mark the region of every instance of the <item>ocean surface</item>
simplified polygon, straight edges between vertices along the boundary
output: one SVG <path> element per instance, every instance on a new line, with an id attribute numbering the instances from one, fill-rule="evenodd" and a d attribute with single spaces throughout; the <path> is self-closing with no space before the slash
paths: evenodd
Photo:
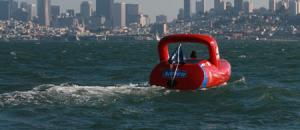
<path id="1" fill-rule="evenodd" d="M 300 42 L 268 42 L 234 41 L 219 42 L 221 57 L 227 59 L 232 64 L 232 77 L 226 86 L 204 91 L 185 91 L 167 90 L 160 87 L 149 86 L 148 81 L 151 70 L 159 62 L 156 48 L 157 42 L 137 42 L 69 43 L 0 43 L 0 129 L 14 130 L 29 129 L 57 130 L 96 129 L 106 129 L 163 130 L 199 130 L 232 129 L 242 130 L 246 129 L 281 130 L 300 130 Z"/>

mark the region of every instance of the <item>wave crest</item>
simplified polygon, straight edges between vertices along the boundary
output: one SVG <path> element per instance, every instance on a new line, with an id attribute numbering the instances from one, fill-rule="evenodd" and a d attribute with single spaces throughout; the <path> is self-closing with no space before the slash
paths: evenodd
<path id="1" fill-rule="evenodd" d="M 122 98 L 130 96 L 135 98 L 135 100 L 141 99 L 145 99 L 158 96 L 165 94 L 162 90 L 164 89 L 160 87 L 150 87 L 145 84 L 130 84 L 126 85 L 106 86 L 84 86 L 63 84 L 59 85 L 50 84 L 42 85 L 36 87 L 31 90 L 27 91 L 17 91 L 8 93 L 0 94 L 0 105 L 3 107 L 8 106 L 29 105 L 36 104 L 34 105 L 47 104 L 57 104 L 80 105 L 97 105 L 101 104 L 103 105 L 112 103 L 122 99 Z"/>

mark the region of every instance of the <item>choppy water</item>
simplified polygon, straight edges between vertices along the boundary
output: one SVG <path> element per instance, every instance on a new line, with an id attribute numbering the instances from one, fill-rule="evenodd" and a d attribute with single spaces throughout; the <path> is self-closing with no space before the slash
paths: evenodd
<path id="1" fill-rule="evenodd" d="M 232 65 L 232 78 L 227 86 L 206 91 L 184 92 L 163 89 L 159 87 L 151 87 L 147 84 L 151 69 L 158 61 L 156 50 L 156 43 L 149 42 L 145 43 L 141 42 L 129 43 L 123 42 L 117 43 L 51 43 L 44 44 L 24 43 L 0 43 L 0 129 L 96 129 L 208 129 L 300 129 L 300 43 L 294 42 L 220 42 L 220 52 L 222 56 L 230 61 Z"/>

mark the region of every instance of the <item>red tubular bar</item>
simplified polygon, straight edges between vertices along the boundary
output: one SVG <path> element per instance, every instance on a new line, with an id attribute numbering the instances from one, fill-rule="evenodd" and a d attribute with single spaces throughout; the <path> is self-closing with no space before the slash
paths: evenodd
<path id="1" fill-rule="evenodd" d="M 160 62 L 165 62 L 169 60 L 169 52 L 168 45 L 170 44 L 174 44 L 179 42 L 186 43 L 191 42 L 189 43 L 204 44 L 209 48 L 210 57 L 209 61 L 214 65 L 217 67 L 219 67 L 220 61 L 220 59 L 218 47 L 216 40 L 212 37 L 208 35 L 196 34 L 174 34 L 176 35 L 172 35 L 165 37 L 159 42 L 158 49 L 160 60 Z"/>

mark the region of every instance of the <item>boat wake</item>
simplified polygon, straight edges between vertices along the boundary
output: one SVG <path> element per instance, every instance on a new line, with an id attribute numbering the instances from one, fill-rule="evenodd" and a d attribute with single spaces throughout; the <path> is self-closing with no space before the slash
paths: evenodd
<path id="1" fill-rule="evenodd" d="M 180 92 L 175 90 L 168 90 L 161 87 L 150 86 L 146 81 L 145 83 L 135 84 L 123 84 L 111 86 L 83 86 L 71 84 L 62 84 L 58 85 L 52 84 L 46 84 L 35 87 L 33 89 L 26 91 L 17 91 L 6 93 L 0 94 L 0 107 L 4 107 L 26 105 L 53 105 L 51 104 L 60 105 L 83 105 L 88 106 L 101 105 L 105 105 L 117 102 L 123 99 L 130 98 L 134 100 L 145 100 L 166 95 L 172 92 Z M 245 77 L 241 77 L 241 78 L 228 83 L 228 84 L 224 86 L 232 86 L 245 83 Z"/>
<path id="2" fill-rule="evenodd" d="M 39 105 L 44 104 L 49 105 L 53 104 L 60 105 L 58 104 L 69 105 L 103 105 L 115 102 L 125 97 L 133 97 L 139 99 L 143 98 L 144 99 L 159 96 L 166 94 L 163 88 L 159 87 L 151 87 L 147 86 L 147 82 L 142 84 L 133 84 L 110 86 L 84 86 L 65 84 L 58 85 L 48 84 L 38 86 L 28 91 L 18 91 L 7 93 L 0 94 L 0 106 L 3 107 L 9 106 L 30 105 Z"/>

